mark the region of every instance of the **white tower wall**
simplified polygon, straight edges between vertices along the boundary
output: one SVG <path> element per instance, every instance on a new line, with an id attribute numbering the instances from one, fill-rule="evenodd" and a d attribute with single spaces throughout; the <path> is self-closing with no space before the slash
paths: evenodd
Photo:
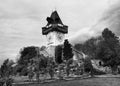
<path id="1" fill-rule="evenodd" d="M 47 37 L 48 45 L 58 46 L 57 45 L 63 44 L 65 37 L 66 36 L 62 33 L 54 31 L 55 32 L 51 32 L 47 34 Z"/>

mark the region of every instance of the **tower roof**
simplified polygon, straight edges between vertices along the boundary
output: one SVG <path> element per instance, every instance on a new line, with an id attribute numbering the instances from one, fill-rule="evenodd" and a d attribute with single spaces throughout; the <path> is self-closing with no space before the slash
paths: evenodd
<path id="1" fill-rule="evenodd" d="M 52 11 L 51 17 L 56 23 L 63 24 L 57 12 L 58 11 L 54 11 L 53 13 Z"/>
<path id="2" fill-rule="evenodd" d="M 57 12 L 58 11 L 54 11 L 54 13 L 53 11 L 50 17 L 46 17 L 48 18 L 46 19 L 48 22 L 47 26 L 48 25 L 53 24 L 62 24 L 63 26 L 63 24 Z"/>
<path id="3" fill-rule="evenodd" d="M 42 34 L 45 35 L 46 35 L 50 32 L 55 31 L 60 32 L 65 34 L 68 33 L 68 26 L 64 25 L 61 20 L 57 12 L 58 11 L 53 11 L 50 17 L 47 17 L 46 19 L 48 23 L 47 24 L 45 27 L 42 27 Z"/>

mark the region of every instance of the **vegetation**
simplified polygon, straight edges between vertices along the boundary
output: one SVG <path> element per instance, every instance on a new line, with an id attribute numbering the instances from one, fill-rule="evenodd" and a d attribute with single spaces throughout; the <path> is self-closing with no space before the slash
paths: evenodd
<path id="1" fill-rule="evenodd" d="M 73 65 L 74 65 L 73 57 L 73 53 L 72 46 L 69 42 L 68 40 L 65 40 L 63 45 L 60 45 L 56 46 L 55 51 L 55 59 L 52 58 L 54 57 L 45 56 L 41 53 L 40 52 L 42 51 L 47 52 L 45 46 L 42 46 L 41 48 L 33 46 L 24 47 L 24 48 L 20 50 L 20 56 L 16 63 L 16 65 L 14 65 L 14 63 L 12 60 L 6 59 L 3 63 L 0 68 L 0 77 L 4 79 L 1 80 L 4 80 L 5 78 L 5 82 L 9 82 L 10 80 L 10 76 L 17 75 L 24 76 L 28 76 L 30 81 L 32 81 L 32 79 L 35 75 L 37 81 L 40 81 L 40 74 L 46 75 L 44 74 L 49 74 L 51 78 L 56 77 L 57 72 L 59 72 L 59 76 L 58 77 L 64 76 L 63 72 L 68 76 L 72 73 L 74 74 L 75 68 L 76 64 L 75 66 L 70 66 Z M 120 65 L 120 43 L 118 37 L 111 31 L 107 28 L 106 27 L 103 31 L 101 36 L 94 38 L 96 37 L 93 37 L 89 39 L 85 42 L 81 44 L 75 44 L 74 48 L 75 48 L 79 51 L 81 51 L 87 55 L 87 57 L 83 60 L 82 61 L 84 62 L 82 62 L 84 66 L 83 70 L 86 72 L 88 72 L 93 76 L 94 73 L 99 72 L 93 68 L 91 60 L 94 59 L 98 59 L 102 61 L 101 66 L 106 66 L 110 67 L 113 73 L 115 74 L 119 65 Z M 80 69 L 80 66 L 77 66 L 76 68 Z M 81 70 L 77 70 L 77 69 L 75 70 L 79 71 Z M 48 52 L 47 54 L 49 55 Z M 70 72 L 71 71 L 72 71 L 74 72 Z M 80 64 L 81 66 L 81 63 Z M 103 75 L 103 72 L 102 73 Z"/>
<path id="2" fill-rule="evenodd" d="M 13 67 L 12 66 L 14 63 L 12 60 L 6 59 L 3 63 L 0 68 L 0 76 L 3 77 L 10 77 L 8 76 L 13 75 Z"/>
<path id="3" fill-rule="evenodd" d="M 72 46 L 67 39 L 64 41 L 64 43 L 63 47 L 64 45 L 63 50 L 63 59 L 66 63 L 66 73 L 68 77 L 70 73 L 70 64 L 74 63 L 73 62 L 72 60 L 73 56 Z"/>
<path id="4" fill-rule="evenodd" d="M 13 70 L 14 72 L 13 67 L 14 62 L 12 60 L 6 59 L 3 63 L 0 68 L 0 86 L 2 86 L 6 84 L 8 86 L 12 86 L 13 79 L 9 76 L 12 76 L 13 74 Z"/>
<path id="5" fill-rule="evenodd" d="M 77 50 L 82 51 L 90 57 L 88 58 L 94 59 L 98 59 L 102 61 L 103 62 L 102 66 L 107 66 L 112 68 L 110 69 L 114 72 L 112 73 L 116 72 L 117 68 L 120 64 L 120 43 L 118 37 L 111 31 L 107 28 L 105 28 L 102 33 L 102 35 L 96 38 L 92 38 L 86 41 L 85 43 L 81 44 L 77 44 L 74 46 Z"/>
<path id="6" fill-rule="evenodd" d="M 62 48 L 63 50 L 62 45 L 58 45 L 57 47 L 56 45 L 55 52 L 55 59 L 56 63 L 60 64 L 64 61 L 63 60 L 62 56 L 63 52 Z"/>
<path id="7" fill-rule="evenodd" d="M 79 51 L 81 51 L 87 55 L 90 57 L 88 58 L 94 58 L 92 59 L 96 58 L 96 52 L 98 47 L 98 43 L 102 40 L 102 37 L 100 36 L 96 37 L 93 37 L 84 42 L 85 43 L 79 44 L 75 44 L 74 48 L 75 46 L 75 50 L 76 49 Z"/>
<path id="8" fill-rule="evenodd" d="M 120 45 L 118 37 L 111 31 L 107 28 L 102 32 L 102 34 L 103 40 L 99 42 L 98 47 L 97 54 L 96 54 L 98 59 L 102 60 L 104 63 L 103 67 L 104 66 L 108 66 L 111 67 L 112 71 L 115 72 L 117 68 L 117 67 L 120 63 L 120 53 L 119 55 L 120 51 Z"/>
<path id="9" fill-rule="evenodd" d="M 73 56 L 72 47 L 68 40 L 67 39 L 64 41 L 63 54 L 63 60 L 68 60 L 72 58 Z"/>
<path id="10" fill-rule="evenodd" d="M 37 47 L 32 46 L 28 47 L 24 47 L 23 49 L 21 49 L 20 53 L 20 57 L 17 62 L 17 66 L 16 69 L 17 67 L 16 72 L 20 73 L 20 75 L 27 75 L 28 73 L 27 69 L 28 65 L 32 62 L 32 59 L 36 57 L 37 53 L 37 50 L 35 50 L 39 48 Z"/>

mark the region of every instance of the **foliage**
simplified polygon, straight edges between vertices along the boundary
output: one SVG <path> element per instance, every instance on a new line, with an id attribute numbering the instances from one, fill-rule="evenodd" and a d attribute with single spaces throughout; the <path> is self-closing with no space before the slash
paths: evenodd
<path id="1" fill-rule="evenodd" d="M 95 37 L 97 38 L 93 37 L 89 39 L 85 42 L 82 44 L 75 44 L 75 46 L 74 47 L 78 50 L 83 52 L 89 56 L 91 58 L 96 58 L 96 52 L 98 45 L 99 41 L 103 40 L 102 39 L 100 35 L 99 37 Z"/>
<path id="2" fill-rule="evenodd" d="M 56 66 L 54 61 L 53 58 L 48 58 L 48 62 L 47 65 L 48 72 L 51 78 L 55 77 L 54 76 L 55 71 L 54 73 L 55 70 L 54 70 Z"/>
<path id="3" fill-rule="evenodd" d="M 0 86 L 12 86 L 13 80 L 12 78 L 1 78 L 0 81 Z"/>
<path id="4" fill-rule="evenodd" d="M 86 72 L 90 72 L 93 68 L 90 58 L 86 58 L 84 61 L 84 68 Z"/>
<path id="5" fill-rule="evenodd" d="M 103 61 L 104 62 L 103 66 L 110 66 L 113 71 L 117 69 L 117 67 L 120 63 L 120 45 L 118 37 L 111 31 L 107 28 L 105 28 L 102 33 L 102 36 L 100 36 L 96 38 L 92 38 L 87 40 L 85 43 L 81 44 L 76 44 L 74 47 L 78 50 L 83 52 L 89 56 L 90 58 L 99 59 Z"/>
<path id="6" fill-rule="evenodd" d="M 103 40 L 99 43 L 98 47 L 97 54 L 96 54 L 98 59 L 102 60 L 104 62 L 104 66 L 109 66 L 114 70 L 115 67 L 115 71 L 118 64 L 119 66 L 120 62 L 120 53 L 119 55 L 120 51 L 120 46 L 118 37 L 111 31 L 107 28 L 103 30 L 102 34 Z"/>
<path id="7" fill-rule="evenodd" d="M 41 53 L 38 52 L 42 51 L 40 52 L 45 51 L 46 53 L 45 48 L 47 47 L 43 46 L 41 48 L 32 46 L 29 47 L 26 47 L 21 50 L 20 53 L 21 54 L 19 59 L 18 60 L 16 67 L 16 71 L 19 73 L 21 74 L 19 75 L 30 75 L 30 79 L 31 77 L 31 73 L 35 72 L 34 73 L 36 74 L 36 78 L 39 79 L 39 76 L 40 72 L 46 72 L 46 69 L 50 66 L 47 64 L 51 64 L 50 59 L 50 57 L 46 57 Z"/>
<path id="8" fill-rule="evenodd" d="M 19 75 L 27 75 L 28 73 L 27 68 L 29 63 L 31 63 L 31 60 L 36 57 L 38 52 L 37 53 L 37 49 L 40 49 L 38 47 L 32 46 L 28 46 L 30 47 L 25 47 L 22 49 L 21 49 L 20 53 L 20 57 L 17 62 L 16 71 L 17 72 L 21 74 Z"/>
<path id="9" fill-rule="evenodd" d="M 18 61 L 18 64 L 24 65 L 28 65 L 28 64 L 30 61 L 30 59 L 34 58 L 37 54 L 36 48 L 39 48 L 37 47 L 32 46 L 28 47 L 24 47 L 20 52 L 20 57 Z"/>
<path id="10" fill-rule="evenodd" d="M 60 45 L 56 46 L 55 51 L 55 59 L 56 63 L 61 64 L 63 62 L 62 55 L 62 47 L 63 46 Z"/>
<path id="11" fill-rule="evenodd" d="M 2 77 L 8 77 L 13 74 L 13 67 L 12 66 L 14 63 L 12 60 L 6 59 L 1 66 L 0 71 L 1 78 Z"/>
<path id="12" fill-rule="evenodd" d="M 67 39 L 64 41 L 63 54 L 63 60 L 68 60 L 72 58 L 73 56 L 72 46 L 71 45 Z"/>
<path id="13" fill-rule="evenodd" d="M 43 55 L 39 55 L 39 56 L 33 59 L 34 60 L 33 64 L 35 64 L 35 70 L 38 71 L 42 70 L 42 69 L 47 67 L 47 63 L 48 61 L 47 57 L 46 57 Z"/>

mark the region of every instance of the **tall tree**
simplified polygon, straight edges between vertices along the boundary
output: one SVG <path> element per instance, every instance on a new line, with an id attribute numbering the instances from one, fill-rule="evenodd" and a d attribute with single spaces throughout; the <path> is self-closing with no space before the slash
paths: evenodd
<path id="1" fill-rule="evenodd" d="M 120 46 L 118 37 L 111 31 L 107 28 L 105 28 L 102 33 L 103 41 L 100 42 L 98 47 L 99 47 L 97 51 L 97 57 L 103 61 L 104 62 L 104 66 L 110 66 L 113 72 L 116 71 L 117 66 L 120 64 L 120 53 L 119 55 L 120 51 Z"/>
<path id="2" fill-rule="evenodd" d="M 29 63 L 31 63 L 31 59 L 35 58 L 37 55 L 37 49 L 40 47 L 30 46 L 28 47 L 23 47 L 25 48 L 21 49 L 20 54 L 20 56 L 17 62 L 17 72 L 18 72 L 23 75 L 27 75 L 28 73 L 28 72 L 27 68 Z"/>
<path id="3" fill-rule="evenodd" d="M 33 57 L 33 62 L 32 66 L 33 64 L 35 69 L 34 72 L 35 72 L 37 81 L 39 81 L 39 78 L 40 72 L 45 72 L 45 70 L 47 67 L 48 58 L 47 58 L 42 54 L 39 55 L 34 58 Z"/>
<path id="4" fill-rule="evenodd" d="M 67 39 L 64 41 L 63 54 L 63 60 L 67 61 L 66 62 L 66 72 L 68 77 L 70 73 L 70 64 L 72 64 L 73 60 L 70 58 L 73 58 L 73 53 L 72 46 Z"/>
<path id="5" fill-rule="evenodd" d="M 60 45 L 56 46 L 55 51 L 55 59 L 56 63 L 61 64 L 63 62 L 62 55 L 62 47 L 63 46 Z"/>
<path id="6" fill-rule="evenodd" d="M 12 60 L 6 59 L 1 66 L 0 71 L 1 78 L 2 77 L 8 77 L 13 74 L 13 67 L 12 66 L 14 63 Z"/>
<path id="7" fill-rule="evenodd" d="M 30 59 L 34 58 L 37 54 L 36 48 L 39 48 L 37 47 L 31 46 L 29 47 L 24 47 L 20 52 L 20 57 L 18 61 L 18 64 L 21 64 L 24 65 L 22 64 L 27 65 L 30 61 Z"/>
<path id="8" fill-rule="evenodd" d="M 64 41 L 63 54 L 63 60 L 68 60 L 72 58 L 73 56 L 72 46 L 67 39 Z"/>
<path id="9" fill-rule="evenodd" d="M 88 57 L 95 58 L 96 48 L 96 42 L 97 38 L 92 38 L 88 40 L 84 43 L 83 47 L 84 51 L 82 51 L 88 55 L 90 56 Z"/>

